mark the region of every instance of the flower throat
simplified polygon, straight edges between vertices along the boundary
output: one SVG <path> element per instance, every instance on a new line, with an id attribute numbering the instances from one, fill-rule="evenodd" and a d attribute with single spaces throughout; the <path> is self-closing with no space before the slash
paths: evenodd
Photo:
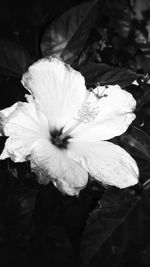
<path id="1" fill-rule="evenodd" d="M 61 149 L 66 149 L 69 142 L 67 141 L 72 137 L 70 136 L 69 135 L 64 137 L 65 138 L 61 138 L 62 134 L 62 132 L 63 128 L 59 130 L 54 129 L 56 130 L 51 131 L 51 140 L 52 144 Z"/>

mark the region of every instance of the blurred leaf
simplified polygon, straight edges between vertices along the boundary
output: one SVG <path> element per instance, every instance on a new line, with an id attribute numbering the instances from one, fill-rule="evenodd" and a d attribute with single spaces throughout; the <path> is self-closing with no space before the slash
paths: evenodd
<path id="1" fill-rule="evenodd" d="M 104 25 L 109 26 L 110 29 L 112 30 L 112 29 L 119 34 L 119 35 L 124 37 L 128 37 L 129 32 L 131 29 L 131 17 L 132 15 L 131 10 L 130 1 L 124 0 L 120 0 L 119 2 L 116 0 L 112 1 L 108 0 L 101 0 L 101 18 L 100 18 L 102 21 L 102 17 L 105 17 Z"/>
<path id="2" fill-rule="evenodd" d="M 97 16 L 97 6 L 98 2 L 97 1 L 92 1 L 86 2 L 74 7 L 66 12 L 60 17 L 52 22 L 45 32 L 41 42 L 41 50 L 44 57 L 53 55 L 61 57 L 67 63 L 71 64 L 81 51 L 83 48 L 88 38 L 91 29 L 95 23 Z"/>
<path id="3" fill-rule="evenodd" d="M 138 128 L 133 126 L 134 127 L 131 127 L 130 131 L 127 132 L 120 136 L 120 143 L 132 156 L 149 161 L 150 161 L 150 138 L 147 133 Z"/>
<path id="4" fill-rule="evenodd" d="M 34 239 L 33 241 L 34 245 L 31 249 L 32 249 L 32 254 L 34 257 L 34 262 L 35 266 L 50 266 L 55 267 L 59 266 L 64 267 L 68 266 L 75 267 L 77 266 L 75 254 L 71 243 L 67 234 L 65 230 L 61 225 L 55 224 L 50 224 L 48 228 L 44 229 L 44 231 L 41 236 L 41 234 L 40 234 L 38 239 Z"/>
<path id="5" fill-rule="evenodd" d="M 8 206 L 13 217 L 16 216 L 17 221 L 22 223 L 26 225 L 27 221 L 29 222 L 31 218 L 31 215 L 33 211 L 35 204 L 35 200 L 37 192 L 37 190 L 31 189 L 28 188 L 23 186 L 20 186 L 15 188 L 14 193 L 13 191 L 11 195 L 10 193 L 10 197 L 8 201 Z M 25 216 L 25 221 L 24 219 Z M 15 211 L 14 209 L 15 207 Z M 28 220 L 29 218 L 29 221 Z"/>
<path id="6" fill-rule="evenodd" d="M 140 92 L 140 94 L 137 99 L 136 113 L 137 111 L 142 111 L 143 106 L 147 104 L 148 104 L 148 103 L 150 100 L 150 85 L 145 83 L 143 83 L 140 87 L 139 86 L 140 90 L 137 90 L 136 91 L 138 95 L 138 91 Z"/>
<path id="7" fill-rule="evenodd" d="M 20 77 L 27 69 L 31 63 L 31 59 L 30 56 L 25 48 L 19 44 L 9 40 L 0 40 L 0 75 L 2 75 L 12 77 Z"/>
<path id="8" fill-rule="evenodd" d="M 97 82 L 101 84 L 113 84 L 111 85 L 117 84 L 121 86 L 122 87 L 126 87 L 139 77 L 136 73 L 130 70 L 124 68 L 116 67 L 109 66 L 105 64 L 95 63 L 92 62 L 88 64 L 81 67 L 79 71 L 80 71 L 85 78 L 87 86 L 88 85 L 96 84 Z"/>
<path id="9" fill-rule="evenodd" d="M 142 130 L 136 127 L 132 126 L 128 131 L 119 137 L 119 145 L 123 147 L 136 161 L 138 165 L 140 173 L 140 182 L 141 184 L 145 184 L 148 179 L 149 181 L 150 173 L 150 139 L 149 135 Z"/>
<path id="10" fill-rule="evenodd" d="M 17 183 L 14 179 L 13 177 L 11 180 L 11 186 L 7 201 L 7 208 L 9 225 L 7 230 L 12 241 L 17 245 L 18 245 L 22 247 L 26 246 L 29 241 L 32 230 L 31 223 L 32 225 L 32 219 L 33 213 L 35 206 L 37 193 L 38 193 L 37 189 L 34 188 L 34 189 L 26 187 Z"/>
<path id="11" fill-rule="evenodd" d="M 134 4 L 134 13 L 137 19 L 138 20 L 142 20 L 143 18 L 143 12 L 146 10 L 150 9 L 150 4 L 149 0 L 136 0 Z"/>
<path id="12" fill-rule="evenodd" d="M 100 202 L 99 208 L 94 211 L 89 218 L 83 234 L 82 241 L 81 252 L 82 262 L 82 266 L 96 266 L 92 264 L 94 259 L 100 259 L 100 252 L 102 247 L 107 241 L 111 236 L 116 229 L 124 222 L 131 211 L 135 205 L 135 197 L 134 192 L 126 190 L 120 190 L 113 188 L 115 189 L 106 190 Z"/>

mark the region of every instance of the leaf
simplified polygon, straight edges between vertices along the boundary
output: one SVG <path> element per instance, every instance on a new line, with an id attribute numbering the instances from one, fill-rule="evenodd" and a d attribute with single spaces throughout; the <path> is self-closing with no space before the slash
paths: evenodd
<path id="1" fill-rule="evenodd" d="M 150 138 L 147 133 L 146 133 L 140 129 L 134 126 L 132 126 L 129 132 L 127 132 L 124 134 L 119 137 L 121 138 L 119 138 L 121 143 L 120 143 L 132 156 L 149 161 L 150 161 Z"/>
<path id="2" fill-rule="evenodd" d="M 136 0 L 134 6 L 134 13 L 137 19 L 138 20 L 142 20 L 143 18 L 143 11 L 149 10 L 150 8 L 150 4 L 149 0 Z"/>
<path id="3" fill-rule="evenodd" d="M 131 15 L 132 15 L 130 2 L 122 0 L 118 2 L 117 0 L 112 1 L 108 0 L 101 0 L 102 10 L 101 12 L 103 16 L 107 18 L 105 21 L 105 22 L 107 26 L 109 22 L 109 26 L 111 29 L 111 31 L 115 30 L 119 35 L 125 37 L 125 38 L 128 36 L 129 32 L 131 29 Z"/>
<path id="4" fill-rule="evenodd" d="M 107 84 L 112 85 L 117 84 L 121 86 L 122 87 L 126 87 L 139 77 L 136 73 L 130 70 L 123 68 L 117 67 L 113 67 L 105 64 L 95 63 L 92 62 L 88 64 L 81 67 L 79 70 L 85 78 L 86 84 L 88 85 L 92 85 L 97 83 L 104 84 L 104 85 Z"/>
<path id="5" fill-rule="evenodd" d="M 89 33 L 95 22 L 97 18 L 97 0 L 95 1 L 91 1 L 83 3 L 72 8 L 64 13 L 63 15 L 52 22 L 45 32 L 41 42 L 41 50 L 44 57 L 49 56 L 53 56 L 53 55 L 61 57 L 64 61 L 70 64 L 73 62 L 83 48 L 88 38 Z"/>
<path id="6" fill-rule="evenodd" d="M 149 179 L 150 175 L 150 138 L 147 133 L 146 133 L 140 129 L 133 126 L 128 131 L 119 137 L 119 145 L 123 147 L 136 161 L 138 165 L 140 173 L 140 182 L 141 184 L 145 184 Z"/>
<path id="7" fill-rule="evenodd" d="M 26 71 L 28 67 L 31 63 L 31 59 L 30 56 L 25 48 L 19 44 L 15 42 L 8 40 L 1 40 L 0 43 L 0 75 L 8 76 L 13 77 L 20 77 Z"/>
<path id="8" fill-rule="evenodd" d="M 138 95 L 137 105 L 136 108 L 136 112 L 139 111 L 141 111 L 144 105 L 146 105 L 150 100 L 150 85 L 148 83 L 144 83 L 143 85 L 142 83 L 140 90 L 141 94 L 140 98 Z"/>
<path id="9" fill-rule="evenodd" d="M 81 251 L 82 262 L 82 266 L 96 266 L 92 264 L 95 259 L 100 259 L 100 252 L 102 247 L 111 236 L 116 229 L 123 223 L 133 208 L 135 204 L 135 196 L 132 191 L 124 190 L 120 190 L 113 188 L 115 189 L 106 190 L 102 198 L 100 203 L 100 207 L 93 212 L 89 218 L 83 234 L 82 240 Z"/>

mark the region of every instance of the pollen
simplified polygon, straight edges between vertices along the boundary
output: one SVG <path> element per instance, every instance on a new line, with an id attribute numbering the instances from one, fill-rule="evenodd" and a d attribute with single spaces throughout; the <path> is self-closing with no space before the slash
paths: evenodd
<path id="1" fill-rule="evenodd" d="M 83 103 L 83 104 L 81 108 L 78 112 L 77 116 L 74 118 L 78 121 L 81 121 L 83 123 L 91 123 L 95 119 L 99 112 L 99 108 L 96 104 L 96 107 L 95 105 L 93 106 L 90 102 L 87 102 Z"/>

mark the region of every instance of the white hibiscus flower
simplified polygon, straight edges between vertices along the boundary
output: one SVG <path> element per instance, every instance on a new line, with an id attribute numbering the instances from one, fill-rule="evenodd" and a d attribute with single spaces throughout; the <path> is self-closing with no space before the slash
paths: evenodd
<path id="1" fill-rule="evenodd" d="M 134 185 L 138 182 L 138 169 L 135 161 L 124 149 L 110 142 L 106 141 L 125 132 L 128 127 L 135 118 L 133 113 L 136 103 L 131 94 L 121 89 L 118 85 L 105 87 L 100 85 L 92 92 L 86 90 L 84 78 L 81 74 L 59 60 L 55 58 L 42 59 L 35 63 L 29 68 L 28 72 L 23 75 L 22 82 L 24 86 L 31 94 L 26 95 L 27 102 L 19 102 L 10 107 L 0 111 L 0 116 L 1 134 L 8 136 L 4 149 L 0 157 L 1 160 L 9 157 L 15 162 L 22 162 L 30 160 L 32 170 L 36 172 L 39 182 L 47 184 L 51 180 L 59 190 L 70 195 L 76 195 L 86 186 L 88 179 L 88 173 L 100 182 L 122 188 Z"/>

